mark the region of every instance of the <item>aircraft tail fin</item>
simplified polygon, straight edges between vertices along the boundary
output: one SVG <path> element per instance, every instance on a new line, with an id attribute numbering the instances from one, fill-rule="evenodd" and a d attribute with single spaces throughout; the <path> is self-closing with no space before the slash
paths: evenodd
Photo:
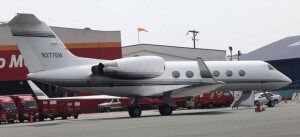
<path id="1" fill-rule="evenodd" d="M 38 100 L 48 100 L 49 98 L 37 85 L 36 87 L 36 83 L 35 85 L 31 80 L 27 80 L 28 83 L 30 87 L 34 93 Z"/>
<path id="2" fill-rule="evenodd" d="M 73 61 L 76 57 L 71 53 L 59 39 L 47 24 L 39 20 L 35 15 L 31 14 L 18 14 L 10 21 L 6 24 L 9 26 L 13 36 L 15 40 L 29 70 L 30 73 L 35 72 L 48 70 L 66 67 L 68 66 L 72 66 Z"/>

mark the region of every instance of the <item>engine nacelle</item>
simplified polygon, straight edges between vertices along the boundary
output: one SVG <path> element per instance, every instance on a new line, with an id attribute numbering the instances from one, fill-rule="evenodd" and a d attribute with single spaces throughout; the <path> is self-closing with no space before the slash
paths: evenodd
<path id="1" fill-rule="evenodd" d="M 142 56 L 138 57 L 133 57 L 118 59 L 110 61 L 99 63 L 99 65 L 96 65 L 92 67 L 92 72 L 93 74 L 106 76 L 123 79 L 133 79 L 152 78 L 157 77 L 161 75 L 165 72 L 165 63 L 163 58 L 156 56 Z"/>

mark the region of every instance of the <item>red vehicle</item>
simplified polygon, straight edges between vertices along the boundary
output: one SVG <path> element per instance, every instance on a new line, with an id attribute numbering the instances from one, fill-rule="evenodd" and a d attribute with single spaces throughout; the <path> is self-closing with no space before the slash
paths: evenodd
<path id="1" fill-rule="evenodd" d="M 39 109 L 39 121 L 44 121 L 45 118 L 51 118 L 49 119 L 54 120 L 57 116 L 58 114 L 57 105 L 58 107 L 57 102 L 56 100 L 37 100 L 38 105 Z"/>
<path id="2" fill-rule="evenodd" d="M 17 109 L 14 101 L 8 96 L 0 96 L 0 123 L 3 122 L 14 123 L 17 118 Z"/>
<path id="3" fill-rule="evenodd" d="M 73 116 L 76 120 L 81 112 L 80 111 L 81 104 L 80 106 L 80 101 L 76 100 L 57 100 L 57 113 L 58 113 L 57 117 L 62 117 L 62 119 L 68 119 L 66 118 Z"/>
<path id="4" fill-rule="evenodd" d="M 12 95 L 10 96 L 14 101 L 17 107 L 18 116 L 18 120 L 21 122 L 24 122 L 24 120 L 30 120 L 30 114 L 33 118 L 33 121 L 36 121 L 38 119 L 39 115 L 39 111 L 38 106 L 35 100 L 32 96 L 31 94 L 22 94 L 18 95 Z"/>
<path id="5" fill-rule="evenodd" d="M 223 92 L 217 91 L 215 92 L 209 92 L 205 93 L 201 96 L 202 95 L 195 96 L 194 99 L 195 107 L 198 108 L 207 108 L 222 107 L 222 106 L 226 107 L 230 107 L 231 103 L 234 101 L 234 97 L 228 92 Z"/>
<path id="6" fill-rule="evenodd" d="M 153 98 L 154 99 L 148 98 L 150 99 L 140 99 L 139 101 L 139 105 L 140 105 L 145 109 L 154 109 L 158 108 L 158 106 L 162 104 L 166 104 L 166 103 L 163 99 Z M 175 99 L 172 100 L 177 104 L 178 107 L 183 107 L 185 106 L 186 98 L 177 98 Z M 125 106 L 129 106 L 131 101 L 131 99 L 120 99 L 122 105 Z"/>

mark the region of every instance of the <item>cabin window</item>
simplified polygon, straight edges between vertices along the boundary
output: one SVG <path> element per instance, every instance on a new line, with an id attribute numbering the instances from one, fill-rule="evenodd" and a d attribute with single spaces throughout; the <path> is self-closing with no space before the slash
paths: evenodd
<path id="1" fill-rule="evenodd" d="M 244 70 L 240 70 L 239 73 L 240 76 L 245 76 L 245 71 Z"/>
<path id="2" fill-rule="evenodd" d="M 227 70 L 226 73 L 227 76 L 229 77 L 233 75 L 233 72 L 231 70 Z"/>
<path id="3" fill-rule="evenodd" d="M 217 77 L 220 75 L 220 72 L 218 71 L 214 71 L 213 74 L 216 78 Z"/>
<path id="4" fill-rule="evenodd" d="M 173 70 L 172 75 L 174 78 L 179 78 L 180 77 L 180 73 L 178 71 L 174 71 Z"/>
<path id="5" fill-rule="evenodd" d="M 187 72 L 186 70 L 186 75 L 188 78 L 192 78 L 194 75 L 194 73 L 192 71 L 188 70 Z"/>

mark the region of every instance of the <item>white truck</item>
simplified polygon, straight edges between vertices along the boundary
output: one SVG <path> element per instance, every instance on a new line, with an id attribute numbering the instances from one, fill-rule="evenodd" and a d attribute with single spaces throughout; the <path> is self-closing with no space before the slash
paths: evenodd
<path id="1" fill-rule="evenodd" d="M 266 94 L 262 93 L 256 93 L 255 96 L 255 101 L 254 103 L 255 105 L 258 101 L 261 105 L 267 105 L 269 107 L 273 107 L 281 101 L 282 97 L 280 95 L 269 92 L 264 93 Z M 269 99 L 266 97 L 269 96 Z"/>
<path id="2" fill-rule="evenodd" d="M 99 104 L 98 103 L 98 108 L 99 112 L 109 112 L 115 110 L 123 110 L 127 108 L 123 107 L 119 99 L 112 99 L 108 102 L 103 103 Z"/>

